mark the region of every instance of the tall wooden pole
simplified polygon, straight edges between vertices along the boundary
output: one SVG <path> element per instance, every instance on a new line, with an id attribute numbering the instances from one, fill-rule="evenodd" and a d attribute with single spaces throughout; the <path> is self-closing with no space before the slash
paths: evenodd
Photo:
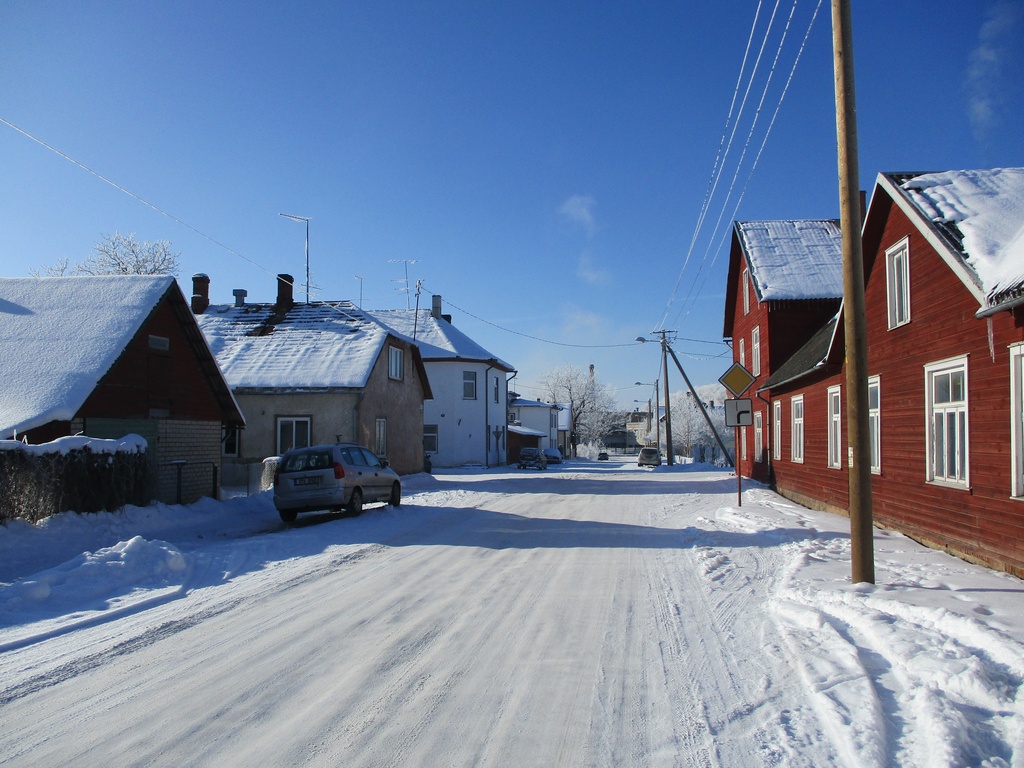
<path id="1" fill-rule="evenodd" d="M 674 449 L 672 431 L 670 401 L 670 394 L 667 363 L 667 351 L 668 347 L 666 339 L 667 330 L 660 331 L 661 337 L 662 365 L 664 380 L 665 401 L 666 407 L 665 411 L 666 425 L 666 450 L 667 454 L 666 459 L 668 465 L 674 465 Z"/>
<path id="2" fill-rule="evenodd" d="M 844 323 L 846 350 L 847 427 L 850 450 L 849 481 L 849 504 L 852 550 L 852 581 L 874 583 L 873 524 L 870 460 L 871 452 L 868 401 L 867 337 L 863 263 L 861 236 L 862 213 L 860 209 L 851 14 L 849 0 L 832 0 L 832 14 L 837 132 L 844 284 Z"/>

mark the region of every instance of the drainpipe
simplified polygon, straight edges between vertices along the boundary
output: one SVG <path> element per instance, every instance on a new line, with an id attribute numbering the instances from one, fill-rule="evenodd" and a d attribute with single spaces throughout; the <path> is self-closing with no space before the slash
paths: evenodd
<path id="1" fill-rule="evenodd" d="M 490 467 L 490 442 L 489 405 L 489 372 L 493 369 L 489 364 L 485 370 L 484 385 L 485 413 L 485 425 L 484 429 L 485 439 L 485 466 Z"/>

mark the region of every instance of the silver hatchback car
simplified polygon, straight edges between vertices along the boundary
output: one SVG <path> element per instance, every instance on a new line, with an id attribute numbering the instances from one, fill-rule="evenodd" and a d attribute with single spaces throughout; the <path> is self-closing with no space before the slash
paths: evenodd
<path id="1" fill-rule="evenodd" d="M 274 503 L 283 521 L 292 523 L 300 512 L 323 510 L 346 511 L 350 514 L 359 515 L 365 502 L 384 502 L 398 507 L 401 502 L 401 481 L 385 460 L 359 445 L 348 443 L 321 445 L 289 450 L 282 458 L 274 479 Z"/>

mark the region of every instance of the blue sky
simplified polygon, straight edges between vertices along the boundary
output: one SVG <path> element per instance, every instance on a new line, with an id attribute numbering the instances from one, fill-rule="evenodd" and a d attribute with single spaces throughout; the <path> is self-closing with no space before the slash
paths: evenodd
<path id="1" fill-rule="evenodd" d="M 714 382 L 728 366 L 731 354 L 721 341 L 729 224 L 735 219 L 839 217 L 830 7 L 813 0 L 770 2 L 462 2 L 356 3 L 58 2 L 6 0 L 0 16 L 0 276 L 20 276 L 62 259 L 83 260 L 106 233 L 133 233 L 141 240 L 169 240 L 182 257 L 179 280 L 188 295 L 195 271 L 210 275 L 212 301 L 228 304 L 235 288 L 247 288 L 250 301 L 272 301 L 278 271 L 296 275 L 298 296 L 305 294 L 304 224 L 281 218 L 281 212 L 309 217 L 313 299 L 350 299 L 372 310 L 414 306 L 416 281 L 422 281 L 421 307 L 437 292 L 459 328 L 518 369 L 517 391 L 538 398 L 537 379 L 565 363 L 595 370 L 624 406 L 648 398 L 661 361 L 657 346 L 633 341 L 662 328 L 678 332 L 674 347 L 694 384 Z M 972 0 L 855 1 L 853 11 L 861 187 L 870 190 L 877 172 L 1024 166 L 1024 3 Z M 115 183 L 116 187 L 28 137 L 25 132 Z M 708 198 L 716 166 L 722 178 Z M 749 75 L 764 40 L 760 66 Z M 672 368 L 673 391 L 683 386 Z"/>

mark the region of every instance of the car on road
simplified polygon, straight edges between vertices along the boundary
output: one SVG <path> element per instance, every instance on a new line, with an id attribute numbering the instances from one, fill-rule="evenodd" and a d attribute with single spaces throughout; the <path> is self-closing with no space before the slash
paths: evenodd
<path id="1" fill-rule="evenodd" d="M 274 478 L 274 504 L 284 522 L 293 522 L 299 513 L 313 511 L 345 511 L 352 515 L 359 515 L 365 502 L 383 502 L 398 507 L 401 502 L 401 479 L 389 466 L 388 462 L 362 446 L 350 442 L 293 449 L 283 455 Z"/>
<path id="2" fill-rule="evenodd" d="M 520 450 L 518 462 L 518 468 L 523 469 L 529 467 L 534 467 L 540 470 L 546 469 L 547 465 L 547 458 L 540 448 L 532 447 L 525 447 Z"/>
<path id="3" fill-rule="evenodd" d="M 656 467 L 661 465 L 661 458 L 660 451 L 655 448 L 642 448 L 639 454 L 637 462 L 638 466 Z"/>
<path id="4" fill-rule="evenodd" d="M 547 460 L 547 464 L 561 464 L 563 460 L 562 454 L 558 448 L 544 448 L 543 452 Z"/>
<path id="5" fill-rule="evenodd" d="M 609 456 L 607 452 L 598 452 L 597 459 L 600 461 L 607 461 L 609 460 Z"/>

